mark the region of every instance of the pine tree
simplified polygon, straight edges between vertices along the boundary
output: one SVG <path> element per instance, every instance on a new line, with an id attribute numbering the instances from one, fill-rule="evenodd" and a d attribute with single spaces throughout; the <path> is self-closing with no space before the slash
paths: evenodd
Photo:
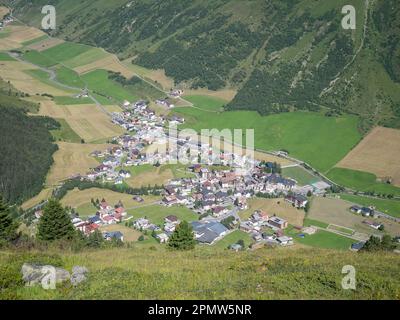
<path id="1" fill-rule="evenodd" d="M 194 248 L 196 242 L 194 238 L 193 231 L 191 225 L 186 221 L 182 221 L 176 228 L 174 232 L 172 234 L 168 242 L 168 247 L 172 249 L 179 250 L 190 250 Z"/>
<path id="2" fill-rule="evenodd" d="M 70 218 L 65 209 L 61 205 L 59 201 L 55 199 L 50 199 L 43 209 L 43 214 L 39 221 L 37 237 L 42 240 L 51 241 L 63 239 L 67 239 L 68 240 L 72 239 L 76 236 L 76 232 Z"/>
<path id="3" fill-rule="evenodd" d="M 87 242 L 89 247 L 95 248 L 99 248 L 103 244 L 104 240 L 102 233 L 98 230 L 95 230 L 94 232 L 89 235 Z"/>
<path id="4" fill-rule="evenodd" d="M 9 208 L 5 202 L 3 200 L 1 196 L 0 197 L 0 240 L 10 241 L 15 239 L 17 237 L 17 233 L 18 223 L 12 219 Z"/>

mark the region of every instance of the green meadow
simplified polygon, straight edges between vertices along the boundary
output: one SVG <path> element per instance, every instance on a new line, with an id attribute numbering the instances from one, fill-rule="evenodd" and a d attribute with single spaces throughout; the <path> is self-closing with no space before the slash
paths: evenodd
<path id="1" fill-rule="evenodd" d="M 298 112 L 277 114 L 263 117 L 256 112 L 246 111 L 234 111 L 215 113 L 210 116 L 209 112 L 188 108 L 177 108 L 176 112 L 184 116 L 186 123 L 180 128 L 192 128 L 198 131 L 205 129 L 254 129 L 255 143 L 255 148 L 266 150 L 278 150 L 285 149 L 294 157 L 303 160 L 322 172 L 326 172 L 347 154 L 361 139 L 361 134 L 357 131 L 358 118 L 354 116 L 328 117 L 318 113 L 306 112 Z"/>
<path id="2" fill-rule="evenodd" d="M 367 207 L 372 206 L 376 207 L 377 210 L 390 215 L 396 217 L 400 218 L 400 200 L 379 199 L 368 197 L 355 195 L 341 194 L 340 197 L 345 200 Z"/>
<path id="3" fill-rule="evenodd" d="M 96 48 L 90 47 L 90 49 L 72 58 L 65 61 L 64 64 L 69 67 L 71 68 L 75 68 L 79 66 L 85 65 L 101 59 L 107 57 L 108 53 L 103 50 Z"/>
<path id="4" fill-rule="evenodd" d="M 58 105 L 75 105 L 88 104 L 92 104 L 94 103 L 93 100 L 87 97 L 88 98 L 75 98 L 71 96 L 57 96 L 55 97 L 54 98 L 54 102 Z"/>
<path id="5" fill-rule="evenodd" d="M 243 231 L 237 230 L 235 230 L 214 244 L 213 247 L 224 249 L 229 247 L 229 246 L 238 242 L 239 240 L 243 240 L 246 248 L 245 249 L 252 243 L 251 235 Z"/>
<path id="6" fill-rule="evenodd" d="M 321 248 L 326 249 L 330 249 L 345 250 L 349 249 L 351 245 L 357 241 L 352 239 L 335 234 L 334 233 L 322 230 L 318 230 L 315 234 L 311 235 L 306 234 L 304 238 L 299 237 L 300 232 L 293 230 L 295 229 L 288 228 L 286 234 L 293 237 L 294 241 L 308 246 Z"/>
<path id="7" fill-rule="evenodd" d="M 303 186 L 311 184 L 316 182 L 320 179 L 311 174 L 303 168 L 299 166 L 295 167 L 283 168 L 282 171 L 283 176 L 294 179 L 298 182 L 298 184 Z"/>
<path id="8" fill-rule="evenodd" d="M 334 181 L 339 184 L 346 187 L 360 191 L 380 193 L 387 194 L 400 195 L 400 188 L 385 183 L 377 182 L 377 178 L 374 174 L 365 172 L 347 169 L 341 168 L 333 168 L 328 172 L 327 176 Z"/>
<path id="9" fill-rule="evenodd" d="M 15 59 L 6 53 L 2 52 L 0 52 L 0 61 L 15 61 Z"/>
<path id="10" fill-rule="evenodd" d="M 188 96 L 185 96 L 184 99 L 187 100 L 192 103 L 196 107 L 202 109 L 206 111 L 221 111 L 223 107 L 223 106 L 228 102 L 224 100 L 219 98 L 212 97 L 199 95 L 192 95 Z"/>
<path id="11" fill-rule="evenodd" d="M 77 90 L 69 89 L 62 86 L 50 80 L 50 76 L 47 72 L 40 69 L 36 69 L 32 70 L 25 70 L 24 72 L 30 75 L 36 79 L 48 85 L 58 89 L 62 90 L 66 92 L 75 93 L 77 93 Z"/>
<path id="12" fill-rule="evenodd" d="M 84 88 L 85 86 L 84 82 L 83 82 L 78 74 L 74 71 L 73 70 L 63 66 L 61 66 L 56 69 L 56 78 L 59 82 L 64 84 L 68 86 L 75 87 Z"/>
<path id="13" fill-rule="evenodd" d="M 126 89 L 117 83 L 113 81 L 108 78 L 108 72 L 105 70 L 96 70 L 91 72 L 90 72 L 81 76 L 82 80 L 86 83 L 89 89 L 95 92 L 100 93 L 111 97 L 119 102 L 126 100 L 134 101 L 138 100 L 137 95 L 130 91 Z"/>
<path id="14" fill-rule="evenodd" d="M 78 56 L 92 49 L 92 47 L 85 45 L 68 42 L 65 42 L 50 48 L 41 52 L 42 55 L 51 59 L 58 62 L 65 62 L 65 61 L 73 59 Z"/>
<path id="15" fill-rule="evenodd" d="M 47 68 L 53 66 L 57 64 L 57 61 L 55 60 L 51 57 L 46 56 L 43 54 L 39 52 L 34 50 L 29 50 L 21 57 L 25 60 L 32 63 L 32 64 Z"/>
<path id="16" fill-rule="evenodd" d="M 130 215 L 135 219 L 141 218 L 145 217 L 150 220 L 151 223 L 158 225 L 163 225 L 165 217 L 169 215 L 173 215 L 177 216 L 181 220 L 185 220 L 189 222 L 198 220 L 198 215 L 189 209 L 183 206 L 179 206 L 167 207 L 160 205 L 153 205 L 149 206 L 127 210 Z"/>
<path id="17" fill-rule="evenodd" d="M 69 125 L 64 119 L 56 119 L 60 124 L 61 125 L 60 129 L 50 131 L 52 135 L 56 141 L 62 141 L 74 143 L 79 143 L 81 142 L 81 138 Z"/>

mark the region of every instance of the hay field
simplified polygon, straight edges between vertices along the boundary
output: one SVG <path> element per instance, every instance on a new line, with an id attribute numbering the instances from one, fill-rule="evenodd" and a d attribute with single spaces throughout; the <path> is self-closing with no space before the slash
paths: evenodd
<path id="1" fill-rule="evenodd" d="M 111 71 L 116 72 L 120 72 L 124 77 L 129 78 L 133 77 L 135 73 L 124 65 L 120 63 L 119 59 L 114 55 L 107 53 L 106 57 L 100 59 L 87 64 L 79 66 L 73 69 L 79 74 L 82 74 L 90 72 L 98 69 L 102 69 Z"/>
<path id="2" fill-rule="evenodd" d="M 377 177 L 382 178 L 391 177 L 395 186 L 400 186 L 400 130 L 381 127 L 376 127 L 343 159 L 336 165 L 337 167 L 367 172 L 375 174 Z"/>
<path id="3" fill-rule="evenodd" d="M 53 156 L 54 163 L 49 172 L 46 181 L 47 185 L 53 185 L 57 184 L 61 181 L 66 179 L 75 174 L 86 174 L 89 169 L 95 167 L 100 164 L 89 154 L 96 150 L 102 151 L 111 145 L 103 144 L 102 145 L 96 144 L 81 144 L 75 143 L 57 142 L 59 149 Z"/>
<path id="4" fill-rule="evenodd" d="M 33 207 L 43 201 L 46 200 L 51 197 L 53 189 L 51 188 L 44 188 L 39 194 L 23 203 L 20 207 L 24 210 L 26 210 Z"/>
<path id="5" fill-rule="evenodd" d="M 299 210 L 295 208 L 289 203 L 282 198 L 276 199 L 253 198 L 249 200 L 249 209 L 239 213 L 240 216 L 243 220 L 249 217 L 253 214 L 255 210 L 263 210 L 267 212 L 271 216 L 275 214 L 279 217 L 285 219 L 291 224 L 295 226 L 302 226 L 305 214 L 303 210 Z"/>
<path id="6" fill-rule="evenodd" d="M 91 199 L 106 199 L 108 203 L 112 206 L 117 203 L 121 200 L 124 205 L 126 209 L 138 207 L 150 204 L 160 200 L 160 197 L 152 196 L 142 196 L 144 202 L 140 203 L 134 200 L 133 199 L 132 195 L 121 193 L 115 192 L 110 190 L 97 188 L 92 188 L 84 190 L 80 190 L 76 188 L 73 190 L 68 192 L 61 202 L 64 206 L 70 206 L 74 208 L 77 208 L 84 205 L 91 204 Z"/>
<path id="7" fill-rule="evenodd" d="M 118 231 L 122 232 L 122 233 L 124 237 L 124 242 L 133 242 L 138 240 L 138 239 L 142 234 L 141 232 L 125 226 L 121 224 L 113 224 L 115 225 L 102 226 L 99 231 L 106 232 L 113 232 Z"/>
<path id="8" fill-rule="evenodd" d="M 10 25 L 4 29 L 10 32 L 8 36 L 3 40 L 5 40 L 17 43 L 21 45 L 24 42 L 39 38 L 45 34 L 44 32 L 36 28 L 27 26 L 19 25 Z"/>
<path id="9" fill-rule="evenodd" d="M 1 74 L 2 78 L 6 81 L 10 81 L 15 88 L 23 92 L 27 93 L 31 95 L 46 93 L 56 96 L 60 95 L 63 96 L 71 94 L 61 89 L 47 84 L 35 78 L 31 75 L 24 71 L 33 70 L 37 70 L 37 68 L 30 64 L 24 62 L 16 61 L 0 61 Z"/>
<path id="10" fill-rule="evenodd" d="M 166 75 L 164 70 L 161 69 L 155 70 L 148 69 L 137 65 L 132 64 L 132 58 L 131 58 L 121 61 L 121 62 L 124 66 L 138 75 L 153 82 L 155 82 L 161 85 L 164 90 L 168 90 L 174 87 L 174 80 Z"/>
<path id="11" fill-rule="evenodd" d="M 330 224 L 333 224 L 356 230 L 358 233 L 362 233 L 370 235 L 373 234 L 382 234 L 381 232 L 370 227 L 362 223 L 364 220 L 369 219 L 355 214 L 351 213 L 349 209 L 353 204 L 350 202 L 339 199 L 318 197 L 313 199 L 310 212 L 307 217 L 313 220 L 316 220 Z M 379 219 L 373 219 L 384 224 L 386 231 L 392 235 L 400 235 L 400 224 L 383 218 Z"/>
<path id="12" fill-rule="evenodd" d="M 56 46 L 64 42 L 64 40 L 56 38 L 49 38 L 38 42 L 36 42 L 28 46 L 29 49 L 38 51 L 40 52 Z"/>
<path id="13" fill-rule="evenodd" d="M 105 140 L 122 134 L 124 130 L 118 126 L 114 125 L 110 120 L 109 116 L 104 113 L 97 105 L 68 105 L 58 106 L 52 101 L 43 101 L 40 108 L 39 115 L 44 115 L 56 118 L 65 119 L 71 128 L 82 138 L 87 142 L 93 142 Z"/>
<path id="14" fill-rule="evenodd" d="M 2 19 L 5 15 L 9 13 L 9 9 L 6 7 L 0 6 L 0 19 Z"/>
<path id="15" fill-rule="evenodd" d="M 188 89 L 190 90 L 185 90 L 185 95 L 201 95 L 218 98 L 228 101 L 234 100 L 233 99 L 237 93 L 237 91 L 233 89 L 223 89 L 216 91 L 214 91 L 206 89 Z"/>
<path id="16" fill-rule="evenodd" d="M 150 186 L 166 184 L 167 181 L 174 178 L 174 174 L 171 169 L 167 169 L 160 167 L 152 167 L 151 170 L 135 175 L 125 181 L 130 187 L 137 188 Z"/>

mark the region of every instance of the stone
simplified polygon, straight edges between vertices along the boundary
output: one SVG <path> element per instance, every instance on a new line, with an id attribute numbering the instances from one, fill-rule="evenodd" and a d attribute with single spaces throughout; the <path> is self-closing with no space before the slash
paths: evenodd
<path id="1" fill-rule="evenodd" d="M 76 286 L 83 282 L 85 282 L 87 279 L 86 274 L 89 272 L 87 268 L 83 266 L 74 266 L 72 270 L 71 282 L 73 286 Z"/>
<path id="2" fill-rule="evenodd" d="M 55 267 L 48 265 L 43 265 L 24 263 L 21 269 L 22 277 L 23 281 L 25 282 L 26 286 L 30 286 L 41 285 L 43 278 L 49 273 L 49 269 L 53 268 L 55 269 L 56 283 L 61 283 L 70 280 L 70 273 L 66 270 L 61 268 Z"/>

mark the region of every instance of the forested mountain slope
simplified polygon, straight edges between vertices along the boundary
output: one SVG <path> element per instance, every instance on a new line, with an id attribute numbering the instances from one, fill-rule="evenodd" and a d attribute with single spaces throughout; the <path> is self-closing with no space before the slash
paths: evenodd
<path id="1" fill-rule="evenodd" d="M 59 125 L 55 120 L 45 117 L 28 116 L 26 111 L 34 111 L 38 106 L 20 98 L 25 95 L 17 91 L 11 86 L 0 79 L 0 189 L 0 193 L 10 203 L 20 202 L 31 197 L 40 192 L 42 188 L 47 173 L 53 161 L 52 154 L 57 150 L 57 145 L 53 144 L 51 135 L 48 129 L 56 129 Z"/>
<path id="2" fill-rule="evenodd" d="M 117 54 L 122 58 L 132 57 L 135 64 L 154 69 L 163 68 L 177 83 L 195 88 L 204 87 L 215 90 L 227 87 L 238 89 L 238 94 L 227 106 L 228 110 L 245 109 L 256 110 L 263 114 L 299 109 L 315 110 L 328 108 L 332 114 L 344 112 L 356 113 L 362 117 L 364 129 L 376 124 L 400 128 L 400 31 L 400 2 L 395 0 L 316 1 L 312 0 L 214 0 L 205 1 L 167 0 L 162 1 L 152 0 L 131 1 L 127 0 L 108 1 L 102 0 L 20 0 L 14 2 L 15 14 L 23 20 L 38 26 L 41 19 L 40 9 L 43 4 L 56 5 L 58 29 L 54 32 L 55 36 L 102 47 Z M 356 30 L 344 30 L 341 25 L 343 5 L 352 4 L 356 9 Z"/>

